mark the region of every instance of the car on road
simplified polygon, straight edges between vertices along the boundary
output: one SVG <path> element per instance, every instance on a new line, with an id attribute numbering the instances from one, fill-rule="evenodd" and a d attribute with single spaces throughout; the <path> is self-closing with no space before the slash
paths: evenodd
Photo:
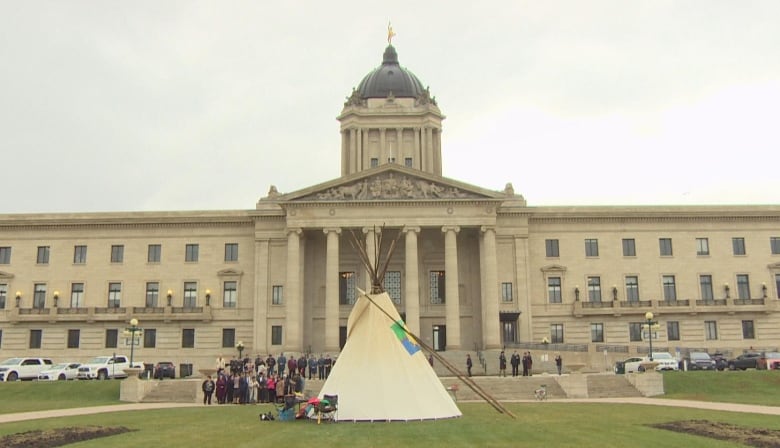
<path id="1" fill-rule="evenodd" d="M 745 370 L 749 368 L 757 368 L 757 362 L 761 355 L 760 353 L 756 352 L 749 352 L 738 356 L 734 359 L 730 359 L 727 363 L 728 368 L 731 370 Z"/>
<path id="2" fill-rule="evenodd" d="M 0 363 L 0 381 L 32 380 L 38 378 L 38 374 L 43 370 L 52 366 L 53 362 L 47 358 L 28 358 L 21 357 L 17 358 L 10 358 Z"/>
<path id="3" fill-rule="evenodd" d="M 669 352 L 653 352 L 653 361 L 656 365 L 654 370 L 658 371 L 671 370 L 679 370 L 678 362 Z M 645 368 L 641 365 L 652 361 L 647 357 L 632 357 L 623 361 L 623 364 L 625 373 L 643 372 Z"/>
<path id="4" fill-rule="evenodd" d="M 43 370 L 38 375 L 38 380 L 74 380 L 77 378 L 78 370 L 80 363 L 72 362 L 70 363 L 59 363 Z"/>
<path id="5" fill-rule="evenodd" d="M 175 366 L 173 362 L 165 361 L 161 361 L 156 364 L 154 368 L 154 378 L 158 379 L 171 378 L 171 379 L 175 378 Z"/>
<path id="6" fill-rule="evenodd" d="M 639 371 L 639 367 L 642 362 L 644 362 L 644 358 L 640 357 L 632 357 L 626 359 L 622 362 L 624 370 L 624 373 L 634 373 Z"/>
<path id="7" fill-rule="evenodd" d="M 764 352 L 761 357 L 757 361 L 756 368 L 762 370 L 780 370 L 780 352 Z"/>
<path id="8" fill-rule="evenodd" d="M 716 363 L 707 352 L 691 352 L 683 358 L 682 365 L 686 366 L 687 370 L 716 370 Z"/>

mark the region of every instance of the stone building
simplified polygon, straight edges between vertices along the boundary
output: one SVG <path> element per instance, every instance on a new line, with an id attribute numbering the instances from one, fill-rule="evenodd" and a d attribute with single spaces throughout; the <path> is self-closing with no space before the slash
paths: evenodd
<path id="1" fill-rule="evenodd" d="M 493 191 L 442 176 L 442 113 L 428 88 L 410 71 L 399 64 L 395 47 L 387 46 L 380 66 L 366 75 L 349 96 L 341 111 L 341 177 L 294 192 L 280 194 L 274 186 L 251 210 L 214 211 L 27 214 L 0 215 L 0 358 L 37 353 L 60 360 L 83 360 L 94 355 L 130 351 L 124 330 L 135 317 L 143 330 L 135 358 L 149 362 L 165 360 L 211 368 L 217 355 L 233 356 L 240 341 L 247 356 L 284 352 L 336 353 L 344 343 L 347 316 L 359 288 L 368 288 L 368 278 L 353 248 L 355 239 L 365 240 L 371 254 L 379 231 L 383 242 L 398 240 L 384 284 L 410 329 L 437 350 L 456 352 L 516 347 L 570 351 L 585 363 L 609 362 L 646 349 L 645 313 L 654 313 L 654 343 L 661 350 L 675 351 L 696 348 L 734 352 L 777 347 L 780 336 L 780 206 L 530 207 L 509 183 L 503 191 Z"/>

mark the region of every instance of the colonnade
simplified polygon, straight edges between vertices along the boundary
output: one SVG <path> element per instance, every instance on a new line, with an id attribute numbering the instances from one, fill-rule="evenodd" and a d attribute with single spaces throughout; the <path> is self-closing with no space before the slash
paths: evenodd
<path id="1" fill-rule="evenodd" d="M 441 175 L 441 149 L 440 129 L 429 126 L 409 128 L 374 128 L 352 127 L 342 131 L 342 176 L 362 171 L 371 168 L 371 159 L 375 157 L 380 165 L 394 159 L 396 163 L 404 165 L 406 156 L 412 159 L 412 168 L 418 169 L 424 172 Z M 413 132 L 413 148 L 405 148 L 403 144 L 403 138 L 404 132 Z M 378 147 L 371 148 L 369 136 L 371 132 L 378 133 Z M 395 146 L 392 146 L 388 137 L 394 133 Z"/>

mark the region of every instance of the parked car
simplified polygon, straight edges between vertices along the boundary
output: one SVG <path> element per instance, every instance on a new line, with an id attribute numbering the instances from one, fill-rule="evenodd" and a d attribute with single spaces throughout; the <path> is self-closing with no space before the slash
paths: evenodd
<path id="1" fill-rule="evenodd" d="M 43 370 L 38 375 L 38 380 L 76 380 L 80 363 L 59 363 Z"/>
<path id="2" fill-rule="evenodd" d="M 154 368 L 154 378 L 161 379 L 168 378 L 175 379 L 175 365 L 171 362 L 166 361 L 162 361 L 157 363 Z"/>
<path id="3" fill-rule="evenodd" d="M 0 381 L 32 380 L 38 378 L 38 374 L 44 369 L 53 365 L 51 359 L 43 358 L 23 358 L 11 358 L 0 363 Z"/>
<path id="4" fill-rule="evenodd" d="M 655 368 L 656 371 L 669 371 L 667 370 L 675 371 L 679 370 L 678 362 L 670 353 L 666 352 L 653 352 L 652 355 L 653 362 L 656 362 L 657 364 Z"/>
<path id="5" fill-rule="evenodd" d="M 757 369 L 768 370 L 780 370 L 780 352 L 764 352 L 761 357 L 757 360 L 756 367 Z"/>
<path id="6" fill-rule="evenodd" d="M 716 370 L 716 362 L 712 359 L 708 353 L 704 352 L 690 352 L 687 356 L 686 355 L 680 363 L 687 366 L 687 370 Z"/>
<path id="7" fill-rule="evenodd" d="M 639 357 L 631 357 L 623 361 L 623 365 L 624 373 L 634 373 L 639 371 L 639 367 L 641 363 L 645 362 L 645 358 Z"/>
<path id="8" fill-rule="evenodd" d="M 103 380 L 111 378 L 126 378 L 127 374 L 124 370 L 129 368 L 130 364 L 127 357 L 123 355 L 109 355 L 107 356 L 99 356 L 94 358 L 86 363 L 81 365 L 78 370 L 78 379 L 96 379 Z M 142 362 L 134 362 L 134 366 L 143 366 Z"/>
<path id="9" fill-rule="evenodd" d="M 761 357 L 761 353 L 751 352 L 740 355 L 735 358 L 728 361 L 728 368 L 731 370 L 745 370 L 749 368 L 756 368 L 758 359 Z"/>

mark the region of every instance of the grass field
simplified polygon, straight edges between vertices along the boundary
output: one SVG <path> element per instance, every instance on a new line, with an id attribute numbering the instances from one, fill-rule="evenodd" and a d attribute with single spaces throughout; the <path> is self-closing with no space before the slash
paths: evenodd
<path id="1" fill-rule="evenodd" d="M 780 430 L 780 420 L 775 416 L 718 412 L 673 407 L 579 403 L 508 403 L 508 408 L 519 417 L 514 420 L 481 403 L 460 403 L 463 418 L 428 422 L 318 424 L 308 421 L 282 422 L 262 422 L 257 414 L 273 410 L 269 405 L 247 406 L 219 406 L 147 411 L 125 412 L 0 424 L 0 436 L 31 430 L 85 425 L 126 426 L 134 432 L 70 445 L 75 448 L 127 446 L 198 447 L 204 446 L 251 447 L 279 444 L 293 446 L 396 447 L 498 447 L 521 446 L 568 447 L 633 447 L 684 446 L 688 448 L 742 446 L 712 439 L 651 428 L 648 424 L 680 420 L 703 419 L 760 428 Z M 695 399 L 765 404 L 766 399 L 778 403 L 777 372 L 691 372 L 665 375 L 668 398 Z M 2 412 L 109 404 L 117 403 L 119 381 L 100 382 L 34 383 L 0 384 Z"/>

